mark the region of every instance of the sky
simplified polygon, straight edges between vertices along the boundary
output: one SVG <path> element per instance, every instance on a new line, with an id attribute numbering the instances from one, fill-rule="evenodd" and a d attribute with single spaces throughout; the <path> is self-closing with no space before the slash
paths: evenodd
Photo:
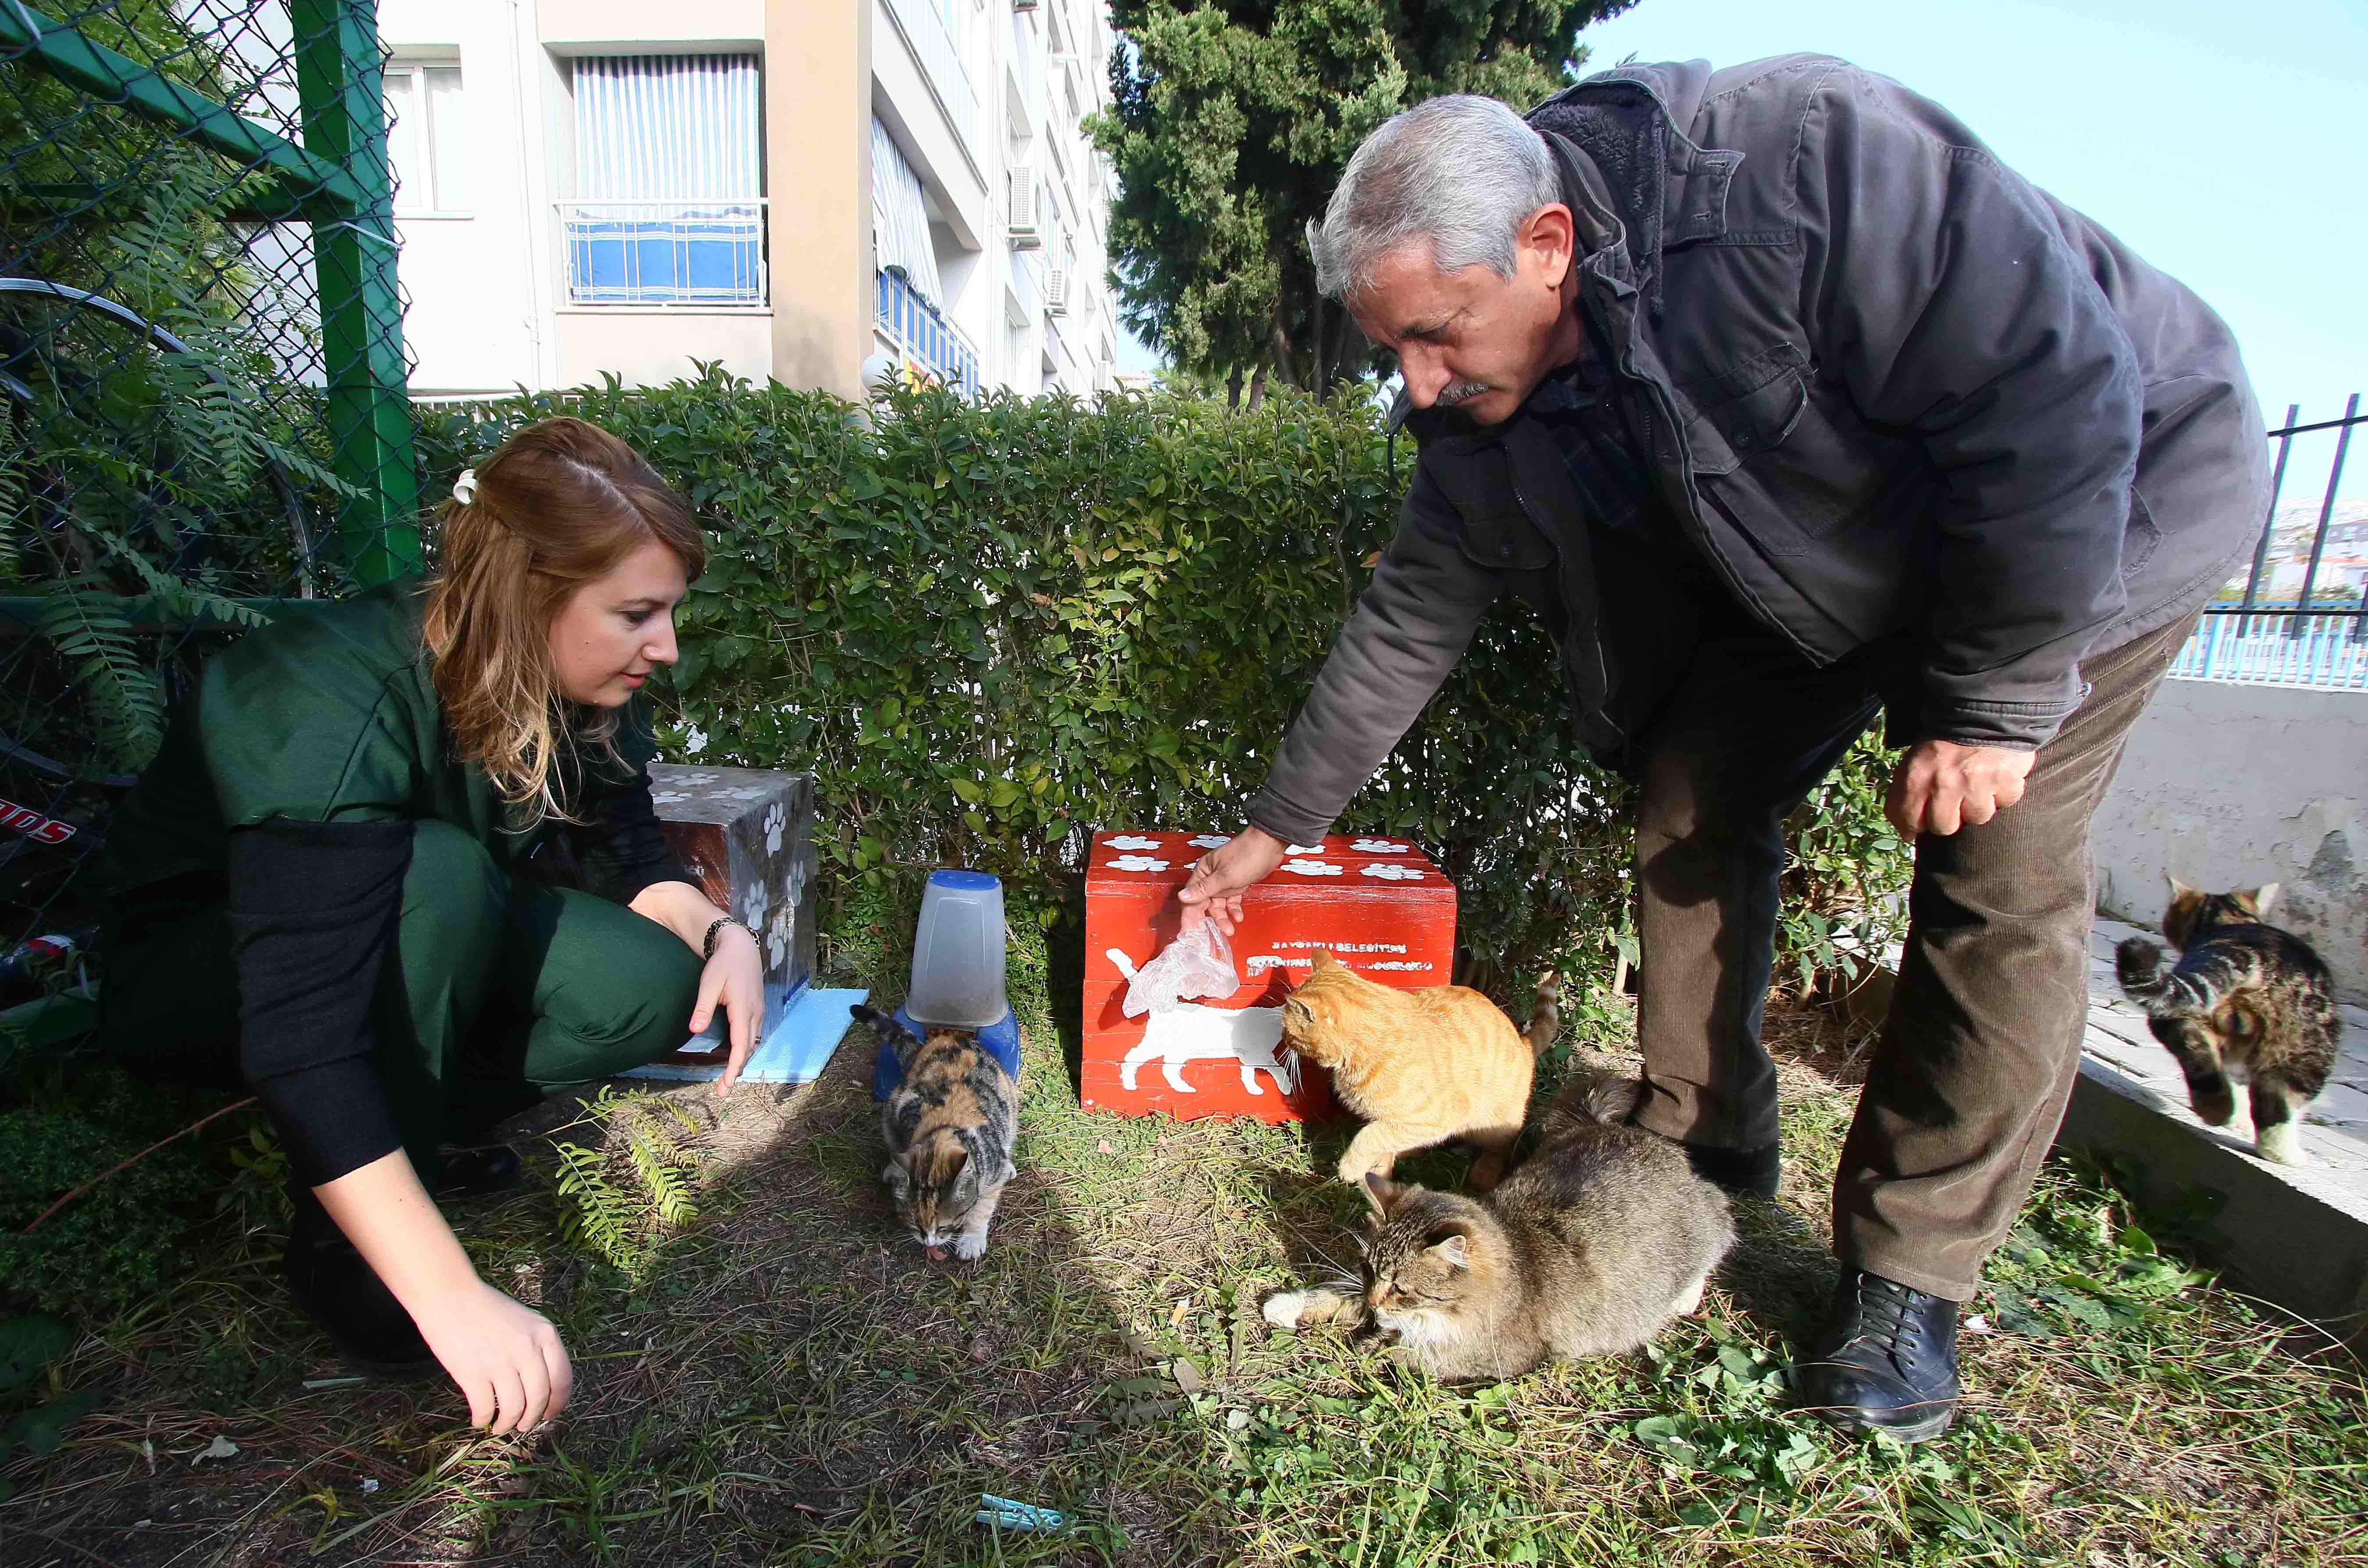
<path id="1" fill-rule="evenodd" d="M 2011 166 L 2110 230 L 2149 262 L 2186 282 L 2235 327 L 2266 417 L 2276 423 L 2294 403 L 2305 421 L 2340 416 L 2349 394 L 2368 389 L 2368 0 L 1643 0 L 1626 14 L 1582 31 L 1592 71 L 1622 62 L 1705 58 L 1721 66 L 1796 51 L 1832 53 L 1888 75 L 1948 107 Z M 2283 499 L 2317 498 L 2326 483 L 2332 437 L 2295 441 Z M 2368 497 L 2368 445 L 2348 461 L 2344 494 Z M 1156 357 L 1123 343 L 1121 368 L 1151 368 Z"/>

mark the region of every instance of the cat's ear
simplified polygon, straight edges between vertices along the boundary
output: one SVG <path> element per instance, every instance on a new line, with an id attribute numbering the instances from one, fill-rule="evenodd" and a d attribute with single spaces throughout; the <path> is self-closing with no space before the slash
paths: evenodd
<path id="1" fill-rule="evenodd" d="M 1312 971 L 1320 971 L 1335 967 L 1338 961 L 1328 948 L 1319 947 L 1313 950 L 1311 957 Z"/>
<path id="2" fill-rule="evenodd" d="M 1407 1185 L 1395 1182 L 1374 1171 L 1370 1171 L 1365 1175 L 1364 1185 L 1369 1203 L 1376 1214 L 1386 1215 L 1408 1190 Z"/>
<path id="3" fill-rule="evenodd" d="M 1454 1269 L 1468 1270 L 1470 1264 L 1468 1233 L 1459 1229 L 1451 1231 L 1430 1243 L 1425 1250 L 1432 1257 Z"/>
<path id="4" fill-rule="evenodd" d="M 2253 891 L 2234 895 L 2239 903 L 2249 910 L 2256 920 L 2266 922 L 2282 890 L 2282 883 L 2269 882 Z"/>

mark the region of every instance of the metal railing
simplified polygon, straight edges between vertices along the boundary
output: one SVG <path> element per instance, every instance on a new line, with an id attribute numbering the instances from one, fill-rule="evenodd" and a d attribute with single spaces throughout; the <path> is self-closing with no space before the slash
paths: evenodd
<path id="1" fill-rule="evenodd" d="M 765 198 L 699 200 L 563 200 L 555 202 L 567 272 L 567 302 L 575 306 L 763 307 L 768 305 Z"/>
<path id="2" fill-rule="evenodd" d="M 2340 418 L 2303 424 L 2298 405 L 2289 405 L 2283 424 L 2267 434 L 2275 446 L 2272 497 L 2238 597 L 2217 599 L 2206 606 L 2203 619 L 2171 667 L 2171 676 L 2253 683 L 2368 690 L 2368 503 L 2343 501 L 2340 493 L 2352 428 L 2368 422 L 2355 392 Z M 2282 518 L 2280 506 L 2295 437 L 2333 431 L 2336 440 L 2325 487 L 2314 511 L 2305 504 Z"/>
<path id="3" fill-rule="evenodd" d="M 901 269 L 882 269 L 876 275 L 877 324 L 908 358 L 967 398 L 975 398 L 980 391 L 978 353 L 965 336 L 910 288 Z"/>

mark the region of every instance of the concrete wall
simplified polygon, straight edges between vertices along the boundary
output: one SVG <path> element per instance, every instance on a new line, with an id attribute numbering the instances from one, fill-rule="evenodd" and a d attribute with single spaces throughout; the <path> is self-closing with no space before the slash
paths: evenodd
<path id="1" fill-rule="evenodd" d="M 2101 909 L 2117 917 L 2157 927 L 2168 898 L 2166 873 L 2214 892 L 2276 881 L 2283 886 L 2272 918 L 2311 942 L 2329 964 L 2346 1001 L 2368 1004 L 2368 693 L 2315 690 L 2172 678 L 2166 681 L 2131 734 L 2115 782 L 2095 822 L 2094 836 Z"/>
<path id="2" fill-rule="evenodd" d="M 821 388 L 850 399 L 860 399 L 860 369 L 871 346 L 875 309 L 871 185 L 871 7 L 861 4 L 821 6 L 811 0 L 767 0 L 766 140 L 768 165 L 772 376 L 789 385 Z"/>
<path id="3" fill-rule="evenodd" d="M 598 383 L 604 372 L 616 374 L 628 386 L 656 386 L 696 374 L 693 360 L 718 360 L 731 372 L 762 384 L 771 367 L 773 322 L 770 313 L 762 310 L 712 311 L 604 307 L 559 311 L 556 315 L 559 385 L 571 386 Z"/>

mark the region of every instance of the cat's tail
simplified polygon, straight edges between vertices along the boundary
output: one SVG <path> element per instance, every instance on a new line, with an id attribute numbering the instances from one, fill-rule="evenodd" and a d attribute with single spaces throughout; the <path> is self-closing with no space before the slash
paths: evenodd
<path id="1" fill-rule="evenodd" d="M 1534 1055 L 1541 1054 L 1557 1040 L 1560 1028 L 1559 1002 L 1561 998 L 1561 991 L 1555 971 L 1548 970 L 1541 976 L 1531 1017 L 1520 1031 Z"/>
<path id="2" fill-rule="evenodd" d="M 1544 1118 L 1544 1134 L 1549 1138 L 1583 1125 L 1615 1125 L 1627 1123 L 1643 1102 L 1645 1085 L 1642 1080 L 1614 1074 L 1574 1074 L 1549 1106 Z"/>
<path id="3" fill-rule="evenodd" d="M 2146 937 L 2135 936 L 2122 940 L 2115 950 L 2116 972 L 2124 994 L 2150 1017 L 2167 1018 L 2210 1015 L 2219 1001 L 2201 966 L 2183 959 L 2176 966 L 2164 965 L 2164 949 Z"/>
<path id="4" fill-rule="evenodd" d="M 860 1003 L 850 1006 L 849 1011 L 852 1017 L 870 1026 L 881 1040 L 889 1045 L 901 1064 L 909 1067 L 912 1056 L 922 1042 L 916 1035 L 891 1016 Z"/>

